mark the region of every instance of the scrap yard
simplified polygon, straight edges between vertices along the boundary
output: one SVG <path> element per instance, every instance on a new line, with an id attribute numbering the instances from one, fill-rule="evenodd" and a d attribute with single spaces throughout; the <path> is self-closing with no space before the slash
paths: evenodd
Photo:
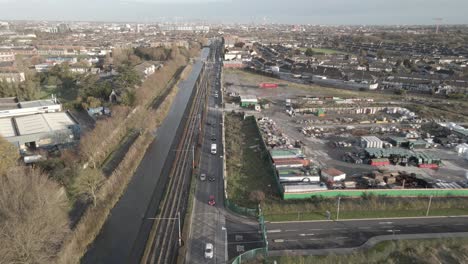
<path id="1" fill-rule="evenodd" d="M 224 74 L 225 109 L 255 117 L 263 143 L 268 151 L 277 188 L 283 199 L 302 199 L 317 195 L 330 196 L 358 196 L 366 192 L 373 192 L 378 195 L 401 196 L 447 195 L 462 196 L 468 195 L 468 153 L 467 149 L 468 129 L 452 120 L 430 118 L 412 111 L 412 102 L 403 98 L 399 99 L 393 95 L 362 93 L 321 87 L 307 86 L 278 80 L 273 83 L 271 78 L 239 70 L 227 70 Z"/>

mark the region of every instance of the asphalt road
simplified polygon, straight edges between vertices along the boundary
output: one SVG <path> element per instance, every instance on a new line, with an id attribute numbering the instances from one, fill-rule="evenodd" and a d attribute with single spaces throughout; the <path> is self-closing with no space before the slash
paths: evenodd
<path id="1" fill-rule="evenodd" d="M 344 248 L 348 248 L 361 246 L 372 237 L 386 235 L 391 235 L 398 239 L 398 235 L 407 234 L 444 233 L 468 232 L 468 217 L 441 217 L 439 218 L 417 218 L 395 219 L 363 220 L 302 222 L 267 223 L 267 237 L 270 250 L 317 249 Z"/>
<path id="2" fill-rule="evenodd" d="M 225 263 L 227 259 L 225 244 L 226 238 L 226 232 L 224 211 L 219 209 L 223 207 L 223 162 L 222 129 L 222 117 L 219 79 L 220 64 L 208 61 L 206 66 L 208 77 L 212 85 L 209 95 L 207 108 L 206 123 L 204 124 L 204 129 L 201 158 L 199 165 L 200 173 L 206 174 L 207 178 L 205 181 L 198 180 L 196 187 L 191 220 L 191 230 L 187 247 L 188 247 L 185 263 Z M 205 259 L 204 254 L 204 250 L 206 243 L 212 243 L 214 246 L 214 259 Z M 216 204 L 213 206 L 208 205 L 208 200 L 212 194 L 215 198 Z M 212 155 L 211 150 L 211 144 L 217 144 L 217 153 Z M 218 97 L 213 96 L 216 89 Z M 210 181 L 211 177 L 215 181 Z"/>

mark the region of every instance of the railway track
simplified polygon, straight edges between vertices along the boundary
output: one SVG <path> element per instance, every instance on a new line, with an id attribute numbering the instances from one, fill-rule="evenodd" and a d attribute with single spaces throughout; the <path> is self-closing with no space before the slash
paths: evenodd
<path id="1" fill-rule="evenodd" d="M 159 214 L 155 216 L 152 228 L 148 238 L 143 256 L 140 263 L 175 263 L 179 241 L 179 225 L 183 227 L 183 220 L 179 217 L 185 215 L 185 211 L 187 207 L 188 193 L 192 173 L 194 149 L 197 141 L 196 133 L 200 126 L 199 113 L 203 108 L 203 104 L 207 91 L 207 78 L 204 77 L 205 73 L 202 73 L 200 85 L 196 92 L 193 103 L 190 110 L 187 123 L 185 125 L 184 132 L 176 150 L 176 156 L 169 175 L 169 182 L 166 191 L 165 199 L 160 207 Z"/>

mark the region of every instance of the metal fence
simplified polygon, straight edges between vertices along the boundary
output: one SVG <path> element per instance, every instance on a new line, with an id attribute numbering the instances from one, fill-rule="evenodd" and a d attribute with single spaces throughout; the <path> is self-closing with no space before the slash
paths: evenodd
<path id="1" fill-rule="evenodd" d="M 260 261 L 265 259 L 266 257 L 266 249 L 264 248 L 256 248 L 258 249 L 253 249 L 242 254 L 236 257 L 231 263 L 232 264 L 239 264 L 255 260 Z"/>
<path id="2" fill-rule="evenodd" d="M 236 213 L 241 215 L 253 217 L 257 217 L 258 215 L 258 213 L 257 209 L 247 208 L 236 205 L 235 203 L 230 201 L 229 199 L 225 199 L 225 207 Z"/>

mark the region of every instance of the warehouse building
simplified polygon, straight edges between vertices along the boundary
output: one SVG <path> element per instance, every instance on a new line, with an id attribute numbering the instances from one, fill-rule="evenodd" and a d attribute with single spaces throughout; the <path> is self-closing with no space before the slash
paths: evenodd
<path id="1" fill-rule="evenodd" d="M 79 140 L 80 134 L 80 128 L 79 124 L 73 116 L 68 112 L 59 112 L 57 113 L 49 113 L 21 116 L 4 118 L 0 118 L 0 135 L 20 149 L 20 152 L 24 153 L 29 150 L 34 150 L 38 148 L 47 148 L 62 145 L 71 144 Z"/>
<path id="2" fill-rule="evenodd" d="M 62 111 L 62 105 L 54 98 L 46 100 L 27 101 L 21 102 L 15 97 L 9 97 L 7 98 L 0 98 L 0 118 L 28 115 L 43 113 L 59 112 Z"/>
<path id="3" fill-rule="evenodd" d="M 364 136 L 362 137 L 361 138 L 361 147 L 366 148 L 382 148 L 383 146 L 383 141 L 378 138 L 374 136 Z"/>

